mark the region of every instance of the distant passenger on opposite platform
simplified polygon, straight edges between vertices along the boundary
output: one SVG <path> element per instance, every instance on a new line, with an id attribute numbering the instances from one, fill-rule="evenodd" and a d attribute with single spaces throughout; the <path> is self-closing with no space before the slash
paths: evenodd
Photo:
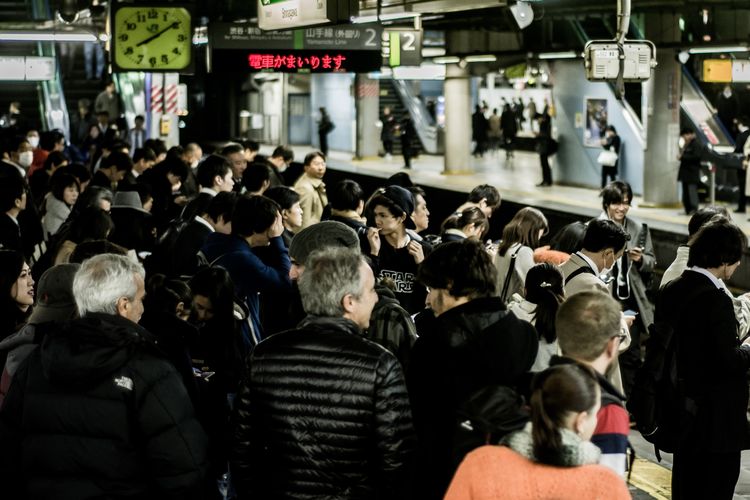
<path id="1" fill-rule="evenodd" d="M 400 134 L 402 153 L 404 160 L 404 168 L 411 169 L 411 159 L 416 155 L 413 147 L 413 143 L 417 138 L 417 133 L 409 113 L 404 113 L 404 114 L 400 124 Z"/>
<path id="2" fill-rule="evenodd" d="M 320 118 L 317 124 L 318 126 L 318 133 L 320 149 L 324 156 L 328 156 L 328 134 L 334 130 L 335 126 L 330 117 L 325 107 L 319 108 L 320 114 Z"/>
<path id="3" fill-rule="evenodd" d="M 542 182 L 536 187 L 546 187 L 551 186 L 553 182 L 552 177 L 551 168 L 549 164 L 549 156 L 553 154 L 552 147 L 553 142 L 552 135 L 551 117 L 545 113 L 537 115 L 537 119 L 539 124 L 539 131 L 537 134 L 537 150 L 539 154 L 542 173 Z"/>
<path id="4" fill-rule="evenodd" d="M 613 125 L 606 125 L 604 136 L 600 142 L 604 150 L 614 153 L 614 162 L 607 162 L 613 164 L 601 164 L 602 171 L 601 186 L 603 189 L 607 183 L 607 178 L 614 182 L 616 179 L 618 170 L 621 140 Z"/>
<path id="5" fill-rule="evenodd" d="M 682 184 L 682 198 L 684 209 L 686 214 L 691 215 L 699 208 L 698 187 L 700 180 L 701 148 L 700 144 L 696 141 L 696 132 L 688 128 L 683 128 L 679 134 L 685 143 L 678 154 L 678 159 L 680 163 L 678 175 L 678 179 Z"/>
<path id="6" fill-rule="evenodd" d="M 745 160 L 750 156 L 750 117 L 743 115 L 738 120 L 738 128 L 739 132 L 736 138 L 734 153 L 742 155 Z M 747 174 L 747 167 L 743 161 L 741 167 L 737 171 L 739 194 L 738 207 L 735 213 L 745 213 L 747 196 L 746 190 Z"/>
<path id="7" fill-rule="evenodd" d="M 116 91 L 115 84 L 112 80 L 106 83 L 104 90 L 97 95 L 94 105 L 95 112 L 107 111 L 109 119 L 112 123 L 117 123 L 120 117 L 121 113 L 120 95 Z"/>

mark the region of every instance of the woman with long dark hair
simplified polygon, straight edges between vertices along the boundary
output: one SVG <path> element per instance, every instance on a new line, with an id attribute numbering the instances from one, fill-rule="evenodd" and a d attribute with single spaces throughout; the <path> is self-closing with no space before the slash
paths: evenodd
<path id="1" fill-rule="evenodd" d="M 534 325 L 539 336 L 539 349 L 533 366 L 530 371 L 535 372 L 541 371 L 549 367 L 550 358 L 558 353 L 558 345 L 555 327 L 555 319 L 559 306 L 564 299 L 563 275 L 557 266 L 547 263 L 542 263 L 531 268 L 527 274 L 523 296 L 515 293 L 507 307 L 520 319 L 526 320 Z"/>
<path id="2" fill-rule="evenodd" d="M 528 270 L 534 266 L 534 249 L 540 246 L 540 240 L 550 229 L 546 218 L 541 211 L 532 207 L 524 207 L 516 213 L 509 223 L 505 226 L 495 260 L 495 264 L 498 270 L 498 288 L 502 300 L 507 302 L 514 293 L 520 293 L 524 285 Z"/>
<path id="3" fill-rule="evenodd" d="M 29 267 L 24 258 L 22 253 L 14 250 L 0 250 L 0 340 L 17 331 L 27 320 L 30 315 L 34 301 L 34 281 Z M 4 354 L 0 362 L 0 371 L 5 360 Z"/>
<path id="4" fill-rule="evenodd" d="M 601 452 L 590 440 L 597 423 L 597 415 L 600 405 L 600 389 L 593 369 L 577 364 L 555 366 L 540 373 L 534 378 L 530 403 L 532 420 L 523 429 L 506 436 L 501 446 L 493 445 L 480 447 L 467 455 L 454 477 L 445 498 L 449 500 L 589 500 L 599 499 L 618 500 L 631 498 L 625 483 L 615 472 L 598 464 Z"/>

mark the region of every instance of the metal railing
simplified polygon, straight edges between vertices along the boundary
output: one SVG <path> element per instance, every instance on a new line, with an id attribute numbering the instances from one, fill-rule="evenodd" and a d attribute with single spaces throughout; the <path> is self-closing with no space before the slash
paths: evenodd
<path id="1" fill-rule="evenodd" d="M 440 154 L 438 137 L 439 130 L 435 122 L 422 101 L 416 94 L 408 83 L 402 80 L 393 79 L 393 86 L 410 115 L 425 152 L 432 154 Z"/>

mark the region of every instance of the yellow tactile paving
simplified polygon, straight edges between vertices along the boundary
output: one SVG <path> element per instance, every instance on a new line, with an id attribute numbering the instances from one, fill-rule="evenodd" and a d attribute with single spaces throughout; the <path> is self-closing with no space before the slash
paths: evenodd
<path id="1" fill-rule="evenodd" d="M 665 468 L 657 464 L 644 459 L 636 458 L 633 467 L 633 472 L 629 483 L 648 494 L 657 500 L 671 500 L 671 470 Z"/>

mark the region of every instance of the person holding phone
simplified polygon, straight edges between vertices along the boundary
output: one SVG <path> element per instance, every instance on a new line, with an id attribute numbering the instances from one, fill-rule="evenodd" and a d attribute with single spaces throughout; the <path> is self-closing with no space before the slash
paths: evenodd
<path id="1" fill-rule="evenodd" d="M 647 225 L 639 223 L 627 216 L 633 199 L 632 187 L 624 181 L 614 181 L 605 186 L 601 192 L 603 211 L 599 218 L 611 220 L 623 228 L 630 236 L 625 251 L 612 268 L 612 294 L 625 310 L 636 314 L 625 315 L 630 327 L 631 341 L 630 347 L 620 355 L 620 364 L 625 394 L 629 395 L 634 379 L 635 373 L 641 363 L 640 335 L 653 321 L 653 305 L 647 294 L 652 274 L 656 263 L 651 236 Z"/>

